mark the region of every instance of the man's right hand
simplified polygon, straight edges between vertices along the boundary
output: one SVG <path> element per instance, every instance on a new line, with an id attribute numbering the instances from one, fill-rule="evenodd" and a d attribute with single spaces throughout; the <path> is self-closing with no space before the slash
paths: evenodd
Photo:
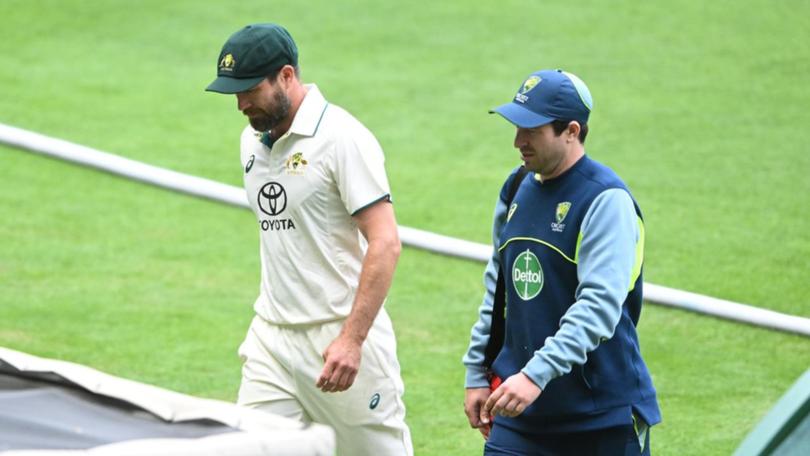
<path id="1" fill-rule="evenodd" d="M 483 406 L 489 397 L 491 392 L 489 387 L 482 388 L 467 388 L 465 395 L 464 409 L 471 427 L 478 429 L 481 433 L 484 439 L 488 439 L 492 417 L 484 413 Z"/>

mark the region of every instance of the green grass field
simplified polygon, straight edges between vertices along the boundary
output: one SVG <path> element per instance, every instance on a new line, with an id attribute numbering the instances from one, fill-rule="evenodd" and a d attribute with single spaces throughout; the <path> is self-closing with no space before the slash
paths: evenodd
<path id="1" fill-rule="evenodd" d="M 518 162 L 509 124 L 486 110 L 509 99 L 524 77 L 535 69 L 562 67 L 587 81 L 595 100 L 587 153 L 617 170 L 629 185 L 646 215 L 646 281 L 810 317 L 810 141 L 807 78 L 810 68 L 810 4 L 804 1 L 636 2 L 444 2 L 419 4 L 378 2 L 263 2 L 2 0 L 0 36 L 0 121 L 190 174 L 241 186 L 237 138 L 245 122 L 232 98 L 202 92 L 214 75 L 218 50 L 229 34 L 248 22 L 271 21 L 285 24 L 299 44 L 303 80 L 317 83 L 328 99 L 350 110 L 375 133 L 383 146 L 400 224 L 487 243 L 492 209 L 501 181 Z M 0 147 L 0 346 L 87 364 L 104 371 L 191 394 L 233 401 L 240 380 L 236 350 L 248 325 L 259 281 L 258 238 L 250 212 L 176 194 L 20 151 Z M 652 431 L 653 453 L 663 455 L 728 454 L 810 363 L 810 339 L 647 305 L 640 324 L 641 344 L 659 393 L 665 421 Z M 481 265 L 405 249 L 387 305 L 397 329 L 410 423 L 417 455 L 480 455 L 482 441 L 463 416 L 463 370 L 460 362 L 481 296 Z"/>

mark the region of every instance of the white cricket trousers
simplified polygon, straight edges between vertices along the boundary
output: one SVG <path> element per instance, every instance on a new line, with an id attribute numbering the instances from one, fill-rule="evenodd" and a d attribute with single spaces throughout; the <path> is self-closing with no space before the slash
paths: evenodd
<path id="1" fill-rule="evenodd" d="M 305 422 L 313 421 L 331 426 L 336 432 L 338 456 L 411 456 L 413 452 L 409 429 L 405 423 L 405 408 L 402 398 L 404 388 L 396 355 L 396 341 L 391 322 L 385 310 L 381 309 L 363 345 L 360 368 L 353 385 L 346 391 L 335 393 L 323 392 L 315 386 L 324 364 L 322 354 L 326 347 L 338 336 L 344 320 L 308 325 L 274 325 L 255 315 L 244 341 L 238 350 L 243 363 L 242 380 L 238 397 L 238 404 Z"/>

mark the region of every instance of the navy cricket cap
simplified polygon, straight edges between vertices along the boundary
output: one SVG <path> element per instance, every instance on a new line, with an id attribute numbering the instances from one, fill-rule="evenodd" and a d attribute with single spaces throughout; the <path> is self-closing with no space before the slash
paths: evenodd
<path id="1" fill-rule="evenodd" d="M 246 91 L 258 84 L 265 78 L 287 64 L 294 66 L 298 65 L 298 54 L 297 47 L 288 31 L 278 24 L 253 24 L 245 27 L 230 36 L 222 48 L 217 61 L 218 68 L 217 77 L 205 90 L 209 91 L 230 94 Z"/>
<path id="2" fill-rule="evenodd" d="M 489 112 L 499 114 L 518 127 L 525 128 L 532 128 L 544 125 L 556 120 L 575 120 L 582 124 L 586 124 L 593 104 L 591 95 L 586 85 L 575 75 L 559 70 L 541 70 L 529 75 L 522 84 L 511 102 L 495 108 Z"/>

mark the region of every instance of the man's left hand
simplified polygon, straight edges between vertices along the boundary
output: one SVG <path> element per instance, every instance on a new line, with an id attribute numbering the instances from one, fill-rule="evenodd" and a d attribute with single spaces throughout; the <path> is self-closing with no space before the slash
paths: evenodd
<path id="1" fill-rule="evenodd" d="M 483 409 L 488 415 L 493 416 L 497 414 L 508 417 L 515 417 L 519 415 L 532 403 L 538 398 L 541 393 L 541 389 L 524 374 L 521 372 L 511 376 L 498 387 L 489 397 L 484 405 Z"/>
<path id="2" fill-rule="evenodd" d="M 338 392 L 347 390 L 353 383 L 355 379 L 360 366 L 362 345 L 350 337 L 340 335 L 325 349 L 322 355 L 324 360 L 324 366 L 316 385 L 320 389 L 325 392 Z"/>

